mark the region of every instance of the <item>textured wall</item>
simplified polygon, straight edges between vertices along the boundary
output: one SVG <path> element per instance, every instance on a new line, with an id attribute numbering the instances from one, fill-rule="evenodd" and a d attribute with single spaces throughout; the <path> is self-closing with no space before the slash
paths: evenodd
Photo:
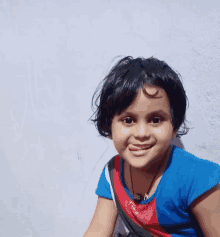
<path id="1" fill-rule="evenodd" d="M 103 166 L 115 152 L 111 141 L 100 138 L 93 125 L 86 121 L 93 114 L 90 106 L 93 92 L 109 68 L 114 57 L 120 55 L 142 56 L 147 57 L 154 56 L 166 62 L 181 73 L 189 101 L 189 108 L 187 112 L 188 125 L 193 128 L 181 141 L 185 149 L 200 157 L 220 162 L 219 154 L 220 148 L 220 106 L 219 64 L 220 56 L 220 1 L 177 1 L 119 0 L 115 1 L 109 0 L 61 0 L 0 0 L 0 66 L 1 70 L 0 103 L 1 112 L 0 121 L 0 185 L 1 189 L 0 204 L 0 236 L 44 237 L 81 236 L 87 227 L 94 211 L 96 200 L 95 189 Z"/>

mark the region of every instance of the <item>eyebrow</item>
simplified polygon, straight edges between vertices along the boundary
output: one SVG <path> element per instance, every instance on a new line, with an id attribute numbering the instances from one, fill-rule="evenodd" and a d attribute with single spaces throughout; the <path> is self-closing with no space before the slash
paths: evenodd
<path id="1" fill-rule="evenodd" d="M 159 115 L 167 117 L 171 117 L 169 116 L 171 115 L 166 112 L 162 110 L 157 110 L 150 112 L 148 115 L 148 116 Z M 119 115 L 123 116 L 127 116 L 126 115 L 135 117 L 137 115 L 135 113 L 127 111 L 123 112 Z"/>

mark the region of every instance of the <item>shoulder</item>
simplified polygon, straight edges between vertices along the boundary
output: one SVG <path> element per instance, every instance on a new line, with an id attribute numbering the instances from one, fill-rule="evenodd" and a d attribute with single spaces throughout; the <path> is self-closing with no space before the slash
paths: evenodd
<path id="1" fill-rule="evenodd" d="M 114 167 L 117 167 L 117 163 L 120 161 L 120 157 L 118 156 L 114 156 L 106 163 L 103 169 L 99 180 L 98 185 L 96 189 L 96 194 L 101 197 L 109 199 L 113 199 L 112 185 L 112 181 L 113 173 L 116 168 Z"/>
<path id="2" fill-rule="evenodd" d="M 177 188 L 181 189 L 181 192 L 184 197 L 187 204 L 190 205 L 194 200 L 207 191 L 217 185 L 220 181 L 220 166 L 212 161 L 206 160 L 199 158 L 188 152 L 178 147 L 174 147 L 173 151 L 172 160 L 172 172 L 175 176 L 175 180 L 177 180 Z"/>
<path id="3" fill-rule="evenodd" d="M 110 182 L 108 183 L 113 183 L 113 176 L 114 178 L 115 174 L 119 174 L 122 169 L 122 163 L 124 163 L 120 161 L 124 160 L 118 155 L 117 155 L 113 157 L 112 157 L 106 165 L 105 168 L 106 177 L 109 177 L 106 179 Z"/>
<path id="4" fill-rule="evenodd" d="M 212 162 L 212 161 L 199 158 L 189 152 L 186 151 L 181 148 L 174 146 L 173 151 L 172 157 L 172 161 L 174 164 L 175 165 L 183 168 L 185 169 L 186 167 L 188 171 L 192 171 L 199 170 L 201 171 L 204 170 L 208 171 L 208 169 L 220 171 L 220 166 L 216 163 Z"/>

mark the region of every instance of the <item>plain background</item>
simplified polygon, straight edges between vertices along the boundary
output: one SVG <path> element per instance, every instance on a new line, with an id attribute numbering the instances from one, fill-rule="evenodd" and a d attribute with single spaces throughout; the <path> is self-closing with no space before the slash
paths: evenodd
<path id="1" fill-rule="evenodd" d="M 116 153 L 110 140 L 101 138 L 94 126 L 87 121 L 92 114 L 91 105 L 92 96 L 96 88 L 113 64 L 118 60 L 117 56 L 149 57 L 153 56 L 166 62 L 180 73 L 189 99 L 189 107 L 187 111 L 188 126 L 192 128 L 187 135 L 182 137 L 180 142 L 186 150 L 200 157 L 220 163 L 220 87 L 219 83 L 220 67 L 220 1 L 214 0 L 207 1 L 195 0 L 188 1 L 174 0 L 134 0 L 92 0 L 0 0 L 0 7 L 0 118 L 0 236 L 42 237 L 81 236 L 88 226 L 94 211 L 97 198 L 95 192 L 99 177 L 106 162 Z"/>

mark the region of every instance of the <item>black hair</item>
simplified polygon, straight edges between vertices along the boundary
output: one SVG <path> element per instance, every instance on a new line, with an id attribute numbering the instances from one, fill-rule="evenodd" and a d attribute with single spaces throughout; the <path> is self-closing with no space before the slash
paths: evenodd
<path id="1" fill-rule="evenodd" d="M 139 90 L 145 85 L 149 83 L 164 89 L 169 99 L 171 111 L 173 128 L 177 137 L 187 134 L 188 129 L 185 123 L 185 117 L 187 101 L 187 97 L 178 73 L 171 69 L 166 62 L 157 59 L 153 57 L 145 59 L 146 58 L 140 58 L 133 59 L 130 55 L 118 61 L 114 67 L 110 71 L 108 75 L 103 79 L 100 93 L 98 95 L 95 102 L 96 107 L 96 111 L 94 112 L 95 118 L 90 120 L 94 122 L 100 134 L 105 137 L 109 137 L 111 134 L 111 123 L 114 116 L 121 113 L 124 110 L 133 102 Z M 92 99 L 92 105 L 93 107 L 95 95 L 99 92 L 97 87 Z M 181 125 L 183 125 L 181 131 L 180 129 Z"/>

